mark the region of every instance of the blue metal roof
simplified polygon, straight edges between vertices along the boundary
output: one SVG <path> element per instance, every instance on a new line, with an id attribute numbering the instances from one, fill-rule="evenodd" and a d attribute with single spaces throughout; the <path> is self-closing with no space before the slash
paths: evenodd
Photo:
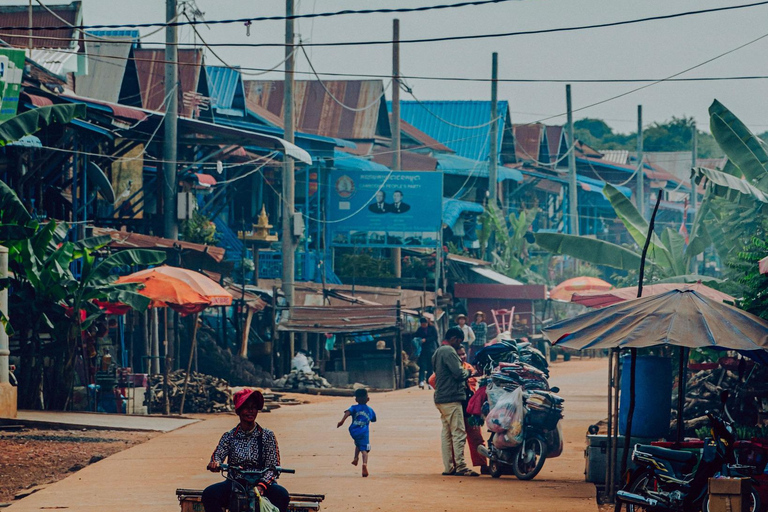
<path id="1" fill-rule="evenodd" d="M 242 83 L 242 77 L 240 71 L 232 68 L 216 66 L 205 66 L 206 70 L 211 101 L 211 107 L 217 110 L 239 108 L 244 109 L 244 89 Z"/>
<path id="2" fill-rule="evenodd" d="M 605 185 L 605 182 L 579 175 L 577 175 L 577 182 L 582 184 L 581 190 L 589 192 L 599 193 L 604 199 L 604 195 L 602 192 Z M 521 169 L 522 174 L 544 179 L 568 185 L 568 179 L 566 178 L 540 173 L 526 169 Z M 632 191 L 627 187 L 618 185 L 614 185 L 619 191 L 627 197 L 632 197 Z"/>
<path id="3" fill-rule="evenodd" d="M 474 160 L 488 160 L 490 144 L 490 123 L 491 101 L 401 101 L 401 118 L 421 131 L 452 149 L 460 156 Z M 498 101 L 499 118 L 498 143 L 500 148 L 508 111 L 508 101 Z M 391 111 L 391 101 L 387 106 Z"/>
<path id="4" fill-rule="evenodd" d="M 446 174 L 481 177 L 488 178 L 489 174 L 489 165 L 487 161 L 481 161 L 473 160 L 456 155 L 444 154 L 435 154 L 434 156 L 438 161 L 437 169 L 442 171 Z M 519 170 L 500 166 L 497 169 L 497 181 L 513 180 L 518 182 L 523 181 L 523 175 Z"/>
<path id="5" fill-rule="evenodd" d="M 119 38 L 127 38 L 132 39 L 134 43 L 138 43 L 140 39 L 140 31 L 136 29 L 118 30 L 120 29 L 113 29 L 111 30 L 88 30 L 87 34 L 91 34 L 98 37 Z"/>
<path id="6" fill-rule="evenodd" d="M 334 153 L 334 168 L 341 170 L 364 171 L 370 171 L 389 172 L 390 168 L 372 161 L 361 158 L 351 154 L 336 150 Z"/>

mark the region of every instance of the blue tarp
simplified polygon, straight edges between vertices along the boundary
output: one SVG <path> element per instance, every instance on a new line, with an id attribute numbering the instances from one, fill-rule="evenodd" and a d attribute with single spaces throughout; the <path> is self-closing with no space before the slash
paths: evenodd
<path id="1" fill-rule="evenodd" d="M 334 153 L 334 168 L 341 170 L 355 170 L 368 171 L 389 172 L 389 168 L 385 166 L 341 151 L 335 150 Z"/>
<path id="2" fill-rule="evenodd" d="M 484 213 L 484 207 L 479 204 L 467 201 L 449 198 L 443 198 L 443 212 L 442 217 L 443 223 L 452 228 L 463 213 L 466 212 L 480 214 Z"/>

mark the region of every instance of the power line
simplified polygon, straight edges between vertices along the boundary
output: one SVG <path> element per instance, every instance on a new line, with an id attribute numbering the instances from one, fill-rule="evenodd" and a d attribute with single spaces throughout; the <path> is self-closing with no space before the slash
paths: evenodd
<path id="1" fill-rule="evenodd" d="M 74 28 L 82 30 L 103 29 L 147 28 L 198 25 L 214 25 L 270 21 L 279 21 L 333 17 L 340 16 L 370 14 L 391 14 L 421 12 L 459 8 L 470 6 L 479 6 L 509 2 L 514 0 L 473 0 L 450 4 L 444 4 L 404 8 L 361 9 L 357 10 L 350 9 L 328 12 L 304 14 L 297 14 L 289 16 L 265 16 L 249 18 L 243 18 L 216 20 L 191 20 L 186 22 L 126 24 L 92 25 L 39 26 L 35 27 L 21 26 L 14 26 L 4 27 L 1 29 L 26 30 L 63 30 L 69 28 Z"/>
<path id="2" fill-rule="evenodd" d="M 207 24 L 244 23 L 258 21 L 273 21 L 289 19 L 328 17 L 350 14 L 363 14 L 413 12 L 503 2 L 512 0 L 482 0 L 466 3 L 414 8 L 386 9 L 350 10 L 327 13 L 296 15 L 290 17 L 280 16 L 207 21 L 195 21 L 163 23 L 129 24 L 77 26 L 3 26 L 0 30 L 22 30 L 26 31 L 63 30 L 74 28 L 81 30 L 96 29 L 112 29 L 145 28 Z M 727 11 L 736 10 L 768 5 L 768 0 L 746 4 L 696 10 L 617 21 L 575 26 L 520 31 L 423 38 L 403 39 L 398 42 L 402 44 L 428 43 L 498 38 L 579 31 L 637 24 Z M 305 43 L 305 47 L 367 46 L 372 45 L 392 45 L 391 38 L 382 40 L 343 41 L 320 43 Z M 288 43 L 218 43 L 209 45 L 213 47 L 243 47 L 247 48 L 296 46 Z M 189 45 L 189 43 L 178 43 L 178 45 Z M 14 37 L 23 37 L 17 33 Z"/>

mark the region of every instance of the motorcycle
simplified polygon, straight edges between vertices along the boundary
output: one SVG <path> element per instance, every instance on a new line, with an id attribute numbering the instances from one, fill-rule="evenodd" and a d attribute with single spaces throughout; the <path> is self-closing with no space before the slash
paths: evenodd
<path id="1" fill-rule="evenodd" d="M 734 449 L 736 438 L 733 427 L 733 421 L 725 406 L 728 394 L 724 392 L 721 398 L 727 420 L 716 414 L 710 412 L 706 413 L 711 425 L 711 437 L 705 440 L 702 458 L 694 471 L 698 458 L 695 453 L 640 444 L 636 445 L 631 457 L 637 468 L 630 474 L 625 488 L 617 492 L 616 498 L 619 505 L 626 504 L 628 512 L 636 512 L 644 510 L 679 512 L 698 511 L 709 512 L 708 482 L 710 478 L 720 476 L 749 478 L 756 468 L 737 464 Z M 747 508 L 750 512 L 760 512 L 760 498 L 752 479 Z"/>
<path id="2" fill-rule="evenodd" d="M 523 440 L 519 445 L 513 448 L 506 448 L 502 449 L 495 446 L 493 441 L 496 434 L 492 433 L 488 442 L 488 448 L 479 446 L 477 451 L 489 459 L 489 473 L 494 478 L 498 478 L 512 470 L 513 474 L 520 480 L 531 480 L 537 476 L 543 467 L 546 458 L 550 455 L 555 456 L 559 455 L 562 449 L 562 435 L 558 425 L 559 417 L 551 417 L 543 422 L 536 421 L 537 416 L 529 413 L 525 415 L 523 422 Z M 549 390 L 554 394 L 560 390 L 556 387 Z M 523 399 L 527 407 L 526 398 Z"/>
<path id="3" fill-rule="evenodd" d="M 228 512 L 260 512 L 260 506 L 261 494 L 255 489 L 258 483 L 266 472 L 271 471 L 275 472 L 278 476 L 282 473 L 294 474 L 296 470 L 273 466 L 260 470 L 255 470 L 245 469 L 241 467 L 225 464 L 221 464 L 220 471 L 225 478 L 233 483 L 232 491 L 228 508 Z"/>

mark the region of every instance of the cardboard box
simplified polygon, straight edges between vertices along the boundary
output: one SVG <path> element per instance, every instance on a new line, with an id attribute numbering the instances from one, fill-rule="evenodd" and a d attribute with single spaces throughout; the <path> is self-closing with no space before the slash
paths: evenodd
<path id="1" fill-rule="evenodd" d="M 749 502 L 747 494 L 750 486 L 746 484 L 746 479 L 738 478 L 709 478 L 709 508 L 710 512 L 746 512 L 746 507 Z"/>

